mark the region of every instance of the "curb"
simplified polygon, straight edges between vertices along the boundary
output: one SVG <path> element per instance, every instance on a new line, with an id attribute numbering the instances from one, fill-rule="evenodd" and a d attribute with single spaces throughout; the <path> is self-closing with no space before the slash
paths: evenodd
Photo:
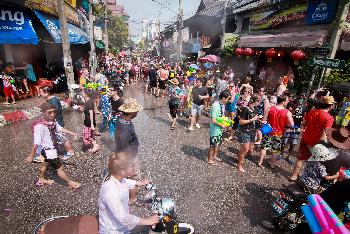
<path id="1" fill-rule="evenodd" d="M 32 108 L 34 109 L 29 109 L 16 111 L 2 114 L 0 114 L 0 127 L 6 125 L 13 123 L 19 122 L 20 121 L 32 119 L 36 117 L 40 116 L 41 113 L 40 108 L 36 107 Z"/>

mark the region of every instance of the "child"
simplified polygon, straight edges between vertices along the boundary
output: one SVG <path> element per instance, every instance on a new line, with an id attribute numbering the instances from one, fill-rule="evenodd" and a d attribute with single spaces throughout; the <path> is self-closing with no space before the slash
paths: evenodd
<path id="1" fill-rule="evenodd" d="M 104 131 L 108 124 L 108 118 L 109 120 L 111 106 L 109 96 L 107 91 L 108 91 L 106 87 L 104 87 L 100 89 L 101 96 L 100 98 L 100 102 L 99 102 L 102 113 L 103 119 L 99 130 L 101 134 Z"/>
<path id="2" fill-rule="evenodd" d="M 4 69 L 4 70 L 0 75 L 0 79 L 2 79 L 3 83 L 3 89 L 5 96 L 5 104 L 9 105 L 10 104 L 9 99 L 10 97 L 12 100 L 14 105 L 16 102 L 14 95 L 14 89 L 13 89 L 15 81 L 13 77 L 9 74 L 11 74 L 11 64 L 8 64 Z"/>
<path id="3" fill-rule="evenodd" d="M 327 173 L 327 169 L 323 163 L 327 161 L 331 160 L 337 157 L 338 153 L 336 148 L 330 147 L 325 142 L 320 142 L 320 143 L 311 148 L 310 151 L 312 155 L 306 163 L 304 170 L 300 176 L 298 181 L 303 187 L 305 191 L 314 194 L 318 194 L 325 189 L 320 185 L 324 180 L 329 181 L 336 180 L 339 176 L 339 171 L 335 175 L 329 176 Z"/>
<path id="4" fill-rule="evenodd" d="M 100 148 L 100 147 L 96 142 L 95 137 L 95 133 L 94 133 L 96 125 L 95 111 L 95 107 L 93 98 L 94 94 L 91 90 L 85 90 L 84 96 L 85 100 L 85 103 L 83 111 L 84 111 L 84 118 L 83 139 L 83 152 L 88 151 L 91 153 L 96 153 Z"/>
<path id="5" fill-rule="evenodd" d="M 284 152 L 281 154 L 287 154 L 287 156 L 286 161 L 292 165 L 294 165 L 294 161 L 291 160 L 290 157 L 295 147 L 298 143 L 300 134 L 301 133 L 300 128 L 300 124 L 298 127 L 296 124 L 296 117 L 295 113 L 296 107 L 295 103 L 291 102 L 290 101 L 287 105 L 287 109 L 293 114 L 293 118 L 295 125 L 293 128 L 287 128 L 287 130 L 284 135 L 284 147 L 282 152 Z"/>

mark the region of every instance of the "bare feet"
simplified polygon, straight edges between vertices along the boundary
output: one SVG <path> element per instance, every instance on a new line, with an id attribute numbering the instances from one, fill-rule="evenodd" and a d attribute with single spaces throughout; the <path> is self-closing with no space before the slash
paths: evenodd
<path id="1" fill-rule="evenodd" d="M 68 182 L 68 187 L 71 189 L 79 189 L 81 186 L 81 184 L 77 182 L 73 181 L 69 181 L 71 182 Z"/>
<path id="2" fill-rule="evenodd" d="M 212 160 L 210 160 L 206 162 L 210 165 L 218 165 L 216 161 Z"/>
<path id="3" fill-rule="evenodd" d="M 239 166 L 237 168 L 240 172 L 245 173 L 246 172 L 243 167 Z"/>
<path id="4" fill-rule="evenodd" d="M 36 186 L 40 186 L 51 185 L 55 182 L 52 180 L 48 180 L 41 178 L 40 177 L 36 183 Z"/>
<path id="5" fill-rule="evenodd" d="M 217 157 L 215 157 L 215 160 L 218 162 L 222 162 L 222 159 L 221 159 Z"/>

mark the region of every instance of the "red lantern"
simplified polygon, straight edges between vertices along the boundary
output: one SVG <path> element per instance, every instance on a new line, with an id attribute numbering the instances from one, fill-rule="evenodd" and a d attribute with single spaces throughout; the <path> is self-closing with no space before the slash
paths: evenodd
<path id="1" fill-rule="evenodd" d="M 268 62 L 272 62 L 272 59 L 277 56 L 278 53 L 277 52 L 274 48 L 271 48 L 265 51 L 265 55 L 268 59 Z"/>
<path id="2" fill-rule="evenodd" d="M 251 56 L 252 56 L 256 53 L 255 52 L 254 50 L 250 48 L 246 48 L 244 51 L 244 55 L 248 57 Z"/>
<path id="3" fill-rule="evenodd" d="M 306 57 L 306 55 L 304 51 L 300 50 L 296 50 L 290 53 L 292 54 L 290 54 L 291 58 L 294 60 L 294 64 L 297 65 L 298 65 L 300 61 L 304 60 Z"/>
<path id="4" fill-rule="evenodd" d="M 238 48 L 235 50 L 235 54 L 239 57 L 244 54 L 244 50 L 242 48 Z"/>

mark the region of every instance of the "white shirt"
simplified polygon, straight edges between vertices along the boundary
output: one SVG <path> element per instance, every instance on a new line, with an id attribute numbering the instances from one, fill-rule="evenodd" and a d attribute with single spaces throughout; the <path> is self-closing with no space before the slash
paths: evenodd
<path id="1" fill-rule="evenodd" d="M 140 222 L 140 218 L 129 213 L 129 189 L 131 189 L 136 185 L 136 181 L 128 179 L 122 179 L 121 182 L 112 176 L 109 180 L 103 183 L 100 191 L 99 198 L 99 234 L 129 234 L 132 229 Z"/>
<path id="2" fill-rule="evenodd" d="M 39 146 L 41 145 L 43 149 L 53 149 L 55 148 L 51 137 L 49 129 L 46 125 L 42 124 L 36 124 L 34 127 L 34 134 L 33 132 L 34 138 L 34 144 L 35 144 Z M 57 152 L 56 150 L 56 155 L 52 154 L 48 154 L 46 155 L 48 159 L 53 159 L 58 157 Z M 56 122 L 56 130 L 57 130 L 60 135 L 61 133 L 62 127 Z"/>

